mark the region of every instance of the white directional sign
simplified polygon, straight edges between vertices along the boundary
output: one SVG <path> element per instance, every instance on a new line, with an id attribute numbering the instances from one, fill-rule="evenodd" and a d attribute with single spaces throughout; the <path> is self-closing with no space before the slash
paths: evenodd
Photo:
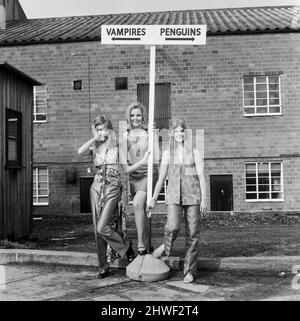
<path id="1" fill-rule="evenodd" d="M 101 44 L 140 45 L 206 45 L 206 25 L 101 25 Z"/>

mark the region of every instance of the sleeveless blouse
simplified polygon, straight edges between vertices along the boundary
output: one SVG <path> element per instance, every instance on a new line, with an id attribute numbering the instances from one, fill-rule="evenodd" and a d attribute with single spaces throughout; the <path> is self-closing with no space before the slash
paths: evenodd
<path id="1" fill-rule="evenodd" d="M 108 149 L 106 153 L 102 153 L 104 152 L 99 149 L 101 148 L 96 148 L 95 146 L 91 148 L 93 151 L 94 162 L 94 166 L 98 167 L 105 164 L 117 165 L 118 163 L 118 149 L 117 147 Z"/>
<path id="2" fill-rule="evenodd" d="M 169 167 L 168 174 L 168 184 L 166 196 L 166 204 L 189 205 L 200 205 L 201 201 L 201 191 L 200 186 L 199 177 L 196 170 L 194 157 L 194 153 L 188 154 L 183 154 L 182 165 L 177 155 L 170 155 Z"/>

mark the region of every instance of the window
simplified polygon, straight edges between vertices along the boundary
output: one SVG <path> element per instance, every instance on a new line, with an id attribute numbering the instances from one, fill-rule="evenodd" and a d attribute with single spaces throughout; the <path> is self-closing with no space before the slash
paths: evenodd
<path id="1" fill-rule="evenodd" d="M 245 163 L 246 181 L 246 201 L 283 201 L 283 191 L 282 168 L 282 162 L 259 162 L 257 163 Z"/>
<path id="2" fill-rule="evenodd" d="M 41 85 L 43 86 L 34 86 L 34 110 L 33 108 L 34 123 L 39 123 L 48 121 L 47 120 L 47 96 L 46 85 Z"/>
<path id="3" fill-rule="evenodd" d="M 22 167 L 22 113 L 8 108 L 6 110 L 6 167 Z"/>
<path id="4" fill-rule="evenodd" d="M 6 11 L 4 6 L 3 5 L 2 3 L 0 6 L 0 30 L 5 30 L 6 28 Z"/>
<path id="5" fill-rule="evenodd" d="M 281 115 L 281 106 L 280 83 L 280 76 L 257 76 L 253 77 L 243 77 L 243 94 L 244 116 L 250 116 L 277 115 Z"/>
<path id="6" fill-rule="evenodd" d="M 158 196 L 157 204 L 158 203 L 165 203 L 166 201 L 166 192 L 168 183 L 168 179 L 167 177 L 162 188 Z"/>
<path id="7" fill-rule="evenodd" d="M 49 205 L 49 183 L 48 172 L 48 168 L 44 167 L 35 167 L 33 171 L 33 205 L 37 205 L 40 206 L 45 205 Z"/>
<path id="8" fill-rule="evenodd" d="M 82 90 L 82 80 L 77 80 L 73 81 L 73 89 L 76 90 Z"/>
<path id="9" fill-rule="evenodd" d="M 166 201 L 166 191 L 168 183 L 168 179 L 166 179 L 162 188 L 158 196 L 157 204 L 158 203 L 165 203 Z M 133 200 L 133 198 L 130 192 L 130 187 L 129 178 L 128 181 L 128 200 L 129 204 L 132 204 Z M 152 187 L 155 188 L 155 185 Z"/>
<path id="10" fill-rule="evenodd" d="M 126 77 L 118 77 L 116 78 L 115 79 L 115 90 L 127 90 L 128 88 L 128 78 Z"/>

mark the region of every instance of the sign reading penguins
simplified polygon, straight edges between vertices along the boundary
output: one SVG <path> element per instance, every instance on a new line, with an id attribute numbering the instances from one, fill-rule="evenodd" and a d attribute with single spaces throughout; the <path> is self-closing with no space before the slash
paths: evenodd
<path id="1" fill-rule="evenodd" d="M 206 45 L 206 25 L 101 25 L 101 44 L 138 45 Z"/>

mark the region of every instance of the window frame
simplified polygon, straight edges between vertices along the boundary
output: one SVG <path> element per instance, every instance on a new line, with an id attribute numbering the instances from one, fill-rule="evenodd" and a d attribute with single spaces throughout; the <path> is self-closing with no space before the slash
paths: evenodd
<path id="1" fill-rule="evenodd" d="M 23 142 L 22 132 L 23 124 L 23 116 L 21 112 L 8 108 L 6 108 L 5 123 L 5 136 L 6 134 L 5 143 L 5 164 L 6 168 L 15 168 L 17 169 L 22 167 L 23 163 L 23 154 L 22 156 Z M 11 117 L 17 118 L 17 139 L 16 137 L 17 145 L 16 151 L 17 155 L 16 160 L 9 160 L 9 132 L 8 119 Z"/>
<path id="2" fill-rule="evenodd" d="M 39 86 L 34 86 L 33 89 L 33 98 L 34 102 L 33 107 L 33 123 L 37 124 L 42 123 L 47 123 L 47 88 L 46 84 L 43 84 Z M 45 95 L 45 106 L 46 112 L 44 113 L 37 113 L 37 107 L 38 109 L 37 102 L 37 93 L 44 93 Z M 37 120 L 37 116 L 39 115 L 45 115 L 45 119 L 43 120 Z M 37 87 L 42 87 L 42 86 L 46 89 L 43 91 L 41 91 L 37 90 Z"/>
<path id="3" fill-rule="evenodd" d="M 161 197 L 165 198 L 161 200 L 158 199 L 156 203 L 159 204 L 165 204 L 166 202 L 166 194 L 168 182 L 168 178 L 167 177 L 162 188 L 166 192 L 162 193 L 160 192 L 158 196 L 158 198 Z M 131 205 L 133 204 L 133 201 L 132 196 L 130 192 L 130 184 L 129 179 L 127 179 L 128 185 L 127 183 L 127 187 L 128 193 L 127 194 L 128 204 Z M 154 185 L 153 187 L 155 187 Z"/>
<path id="4" fill-rule="evenodd" d="M 258 117 L 263 116 L 261 117 L 270 116 L 282 116 L 282 110 L 281 89 L 281 79 L 280 74 L 266 74 L 262 75 L 244 75 L 242 79 L 242 85 L 243 107 L 243 116 L 246 117 Z M 266 77 L 267 93 L 267 105 L 261 106 L 257 106 L 256 99 L 257 99 L 256 82 L 257 77 Z M 269 82 L 269 77 L 278 77 L 278 82 L 279 90 L 278 88 L 279 98 L 278 96 L 279 101 L 279 105 L 270 105 L 269 102 L 270 97 Z M 253 84 L 254 86 L 254 100 L 255 104 L 252 106 L 246 106 L 245 103 L 245 92 L 244 88 L 245 84 L 245 78 L 253 78 L 254 80 Z M 276 113 L 269 113 L 271 112 L 264 113 L 257 113 L 257 107 L 264 107 L 268 109 L 268 111 L 273 107 L 278 107 L 280 108 L 280 112 Z M 255 113 L 247 113 L 245 112 L 245 108 L 253 108 L 255 109 Z"/>
<path id="5" fill-rule="evenodd" d="M 250 202 L 248 203 L 255 202 L 253 203 L 262 202 L 284 202 L 284 194 L 283 173 L 283 162 L 281 161 L 262 161 L 260 162 L 245 162 L 244 167 L 245 190 L 245 202 Z M 246 198 L 247 194 L 256 194 L 257 198 L 259 194 L 258 183 L 258 164 L 260 164 L 261 163 L 268 163 L 269 169 L 268 168 L 269 182 L 269 192 L 260 192 L 263 193 L 269 193 L 269 197 L 270 197 L 272 192 L 271 175 L 271 164 L 280 164 L 280 191 L 277 192 L 282 194 L 282 198 L 278 199 L 274 199 L 270 198 L 266 199 L 258 199 L 260 198 L 252 199 L 248 199 Z M 252 165 L 255 164 L 256 166 L 256 174 L 255 178 L 256 182 L 256 188 L 255 192 L 247 192 L 247 168 L 246 170 L 247 165 Z"/>
<path id="6" fill-rule="evenodd" d="M 158 198 L 157 203 L 158 204 L 165 204 L 166 202 L 166 194 L 168 183 L 168 177 L 167 177 L 162 188 L 164 189 L 164 193 L 163 194 L 160 190 L 158 197 L 159 198 L 160 196 L 164 198 L 163 200 L 159 200 Z"/>
<path id="7" fill-rule="evenodd" d="M 49 172 L 49 168 L 45 166 L 34 166 L 33 169 L 33 173 L 32 177 L 33 183 L 33 187 L 34 185 L 34 181 L 37 187 L 39 184 L 40 183 L 47 183 L 47 195 L 40 195 L 39 192 L 39 188 L 37 188 L 37 193 L 35 197 L 34 191 L 34 187 L 33 188 L 33 206 L 49 206 Z M 45 182 L 40 182 L 39 177 L 39 170 L 41 170 L 42 169 L 46 169 L 47 177 L 47 181 Z M 46 202 L 38 202 L 39 198 L 44 198 L 47 197 L 48 199 L 48 201 Z M 35 198 L 37 201 L 36 203 L 34 200 Z M 35 171 L 35 175 L 34 174 Z M 34 178 L 35 177 L 35 180 Z"/>

